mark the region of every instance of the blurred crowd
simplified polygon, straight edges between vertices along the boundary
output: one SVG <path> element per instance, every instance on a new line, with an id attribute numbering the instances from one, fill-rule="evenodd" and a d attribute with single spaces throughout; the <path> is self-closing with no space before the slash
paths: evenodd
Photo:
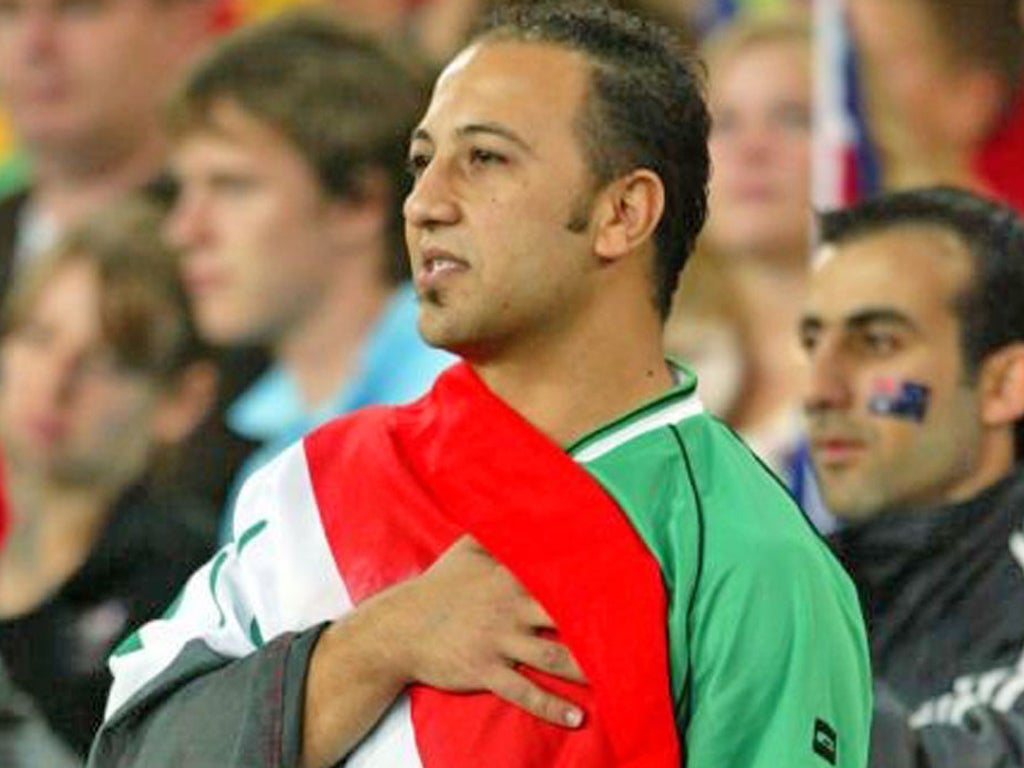
<path id="1" fill-rule="evenodd" d="M 82 766 L 101 720 L 109 679 L 105 661 L 132 628 L 168 609 L 186 576 L 234 535 L 231 506 L 241 480 L 317 424 L 366 405 L 411 401 L 454 359 L 419 339 L 401 236 L 407 141 L 426 101 L 428 82 L 498 0 L 336 0 L 328 7 L 245 6 L 220 0 L 0 0 L 0 101 L 13 139 L 0 204 L 0 714 L 0 765 Z M 697 371 L 702 402 L 737 432 L 791 491 L 855 578 L 868 619 L 880 702 L 873 765 L 1023 766 L 1024 557 L 1024 485 L 1017 468 L 1024 415 L 1024 234 L 1014 211 L 1024 212 L 1024 4 L 1014 0 L 635 0 L 621 3 L 670 25 L 704 59 L 712 117 L 710 215 L 665 324 L 665 353 Z M 268 52 L 250 30 L 281 23 L 279 48 Z M 1016 762 L 982 762 L 981 751 L 1017 755 Z M 954 755 L 953 762 L 908 762 L 921 754 Z M 383 39 L 387 67 L 366 53 Z M 820 152 L 834 124 L 847 130 Z M 999 732 L 1006 753 L 984 737 Z"/>

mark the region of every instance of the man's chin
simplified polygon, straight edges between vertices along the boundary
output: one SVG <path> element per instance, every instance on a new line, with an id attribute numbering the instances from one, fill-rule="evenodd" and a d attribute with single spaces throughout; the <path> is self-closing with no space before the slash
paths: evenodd
<path id="1" fill-rule="evenodd" d="M 848 491 L 842 492 L 829 492 L 826 488 L 821 487 L 822 497 L 829 512 L 844 523 L 853 524 L 864 522 L 876 516 L 879 510 L 879 506 L 874 499 L 868 499 L 859 494 Z"/>

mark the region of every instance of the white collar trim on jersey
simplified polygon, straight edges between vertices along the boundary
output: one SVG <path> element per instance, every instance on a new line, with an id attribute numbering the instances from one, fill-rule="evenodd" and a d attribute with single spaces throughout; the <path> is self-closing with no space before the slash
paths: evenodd
<path id="1" fill-rule="evenodd" d="M 699 398 L 694 394 L 680 401 L 630 423 L 589 445 L 573 455 L 574 460 L 581 463 L 586 463 L 594 460 L 623 444 L 643 434 L 663 426 L 704 413 L 704 408 Z"/>

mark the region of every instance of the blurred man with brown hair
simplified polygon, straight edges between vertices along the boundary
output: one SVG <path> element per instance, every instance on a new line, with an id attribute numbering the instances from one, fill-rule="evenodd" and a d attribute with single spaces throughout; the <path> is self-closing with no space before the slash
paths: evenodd
<path id="1" fill-rule="evenodd" d="M 453 358 L 426 345 L 415 330 L 416 305 L 401 240 L 401 203 L 407 183 L 404 142 L 426 92 L 415 59 L 408 60 L 365 33 L 350 29 L 326 14 L 306 11 L 289 14 L 239 32 L 221 43 L 188 74 L 173 97 L 169 116 L 173 136 L 172 171 L 181 188 L 166 231 L 182 252 L 182 270 L 200 333 L 217 345 L 256 345 L 270 349 L 274 365 L 232 403 L 226 417 L 230 428 L 261 445 L 236 478 L 236 485 L 292 442 L 330 418 L 372 404 L 405 402 L 422 393 Z M 230 538 L 231 498 L 225 515 L 224 538 Z"/>

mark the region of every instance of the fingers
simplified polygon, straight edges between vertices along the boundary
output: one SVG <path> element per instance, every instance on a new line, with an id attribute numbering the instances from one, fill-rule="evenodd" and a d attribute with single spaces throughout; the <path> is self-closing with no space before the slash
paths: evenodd
<path id="1" fill-rule="evenodd" d="M 523 625 L 536 629 L 555 629 L 556 625 L 551 617 L 538 601 L 533 598 L 524 590 L 520 587 L 519 599 L 516 608 L 516 616 Z"/>
<path id="2" fill-rule="evenodd" d="M 511 661 L 575 683 L 584 684 L 588 681 L 567 646 L 555 641 L 540 637 L 520 635 L 508 638 L 503 649 L 504 657 Z"/>
<path id="3" fill-rule="evenodd" d="M 495 672 L 488 687 L 494 694 L 506 701 L 525 710 L 533 715 L 553 724 L 568 728 L 577 728 L 583 723 L 583 711 L 574 704 L 542 689 L 510 667 L 503 667 Z"/>

